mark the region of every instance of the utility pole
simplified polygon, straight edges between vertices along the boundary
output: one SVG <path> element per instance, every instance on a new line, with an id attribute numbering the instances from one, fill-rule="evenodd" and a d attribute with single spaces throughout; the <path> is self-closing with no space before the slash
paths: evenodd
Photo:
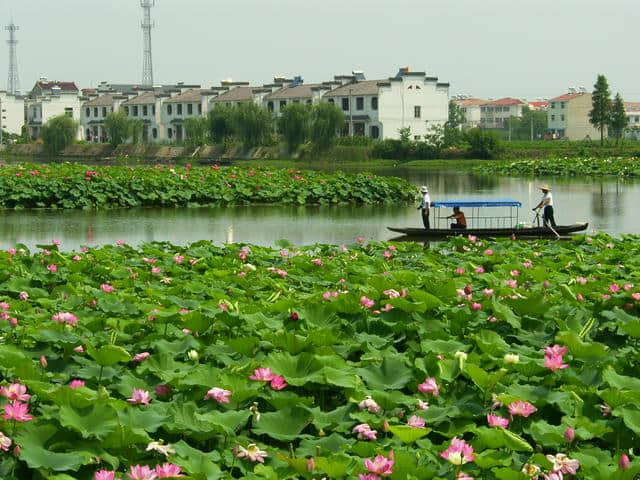
<path id="1" fill-rule="evenodd" d="M 142 83 L 146 86 L 153 86 L 154 82 L 153 71 L 152 50 L 151 31 L 155 26 L 155 22 L 151 21 L 151 8 L 155 6 L 155 0 L 140 0 L 140 4 L 143 10 L 143 20 L 141 24 L 144 36 L 143 65 L 143 76 Z"/>
<path id="2" fill-rule="evenodd" d="M 534 114 L 533 116 L 534 111 L 532 109 L 530 113 L 531 114 L 530 131 L 530 138 L 532 142 L 534 138 Z"/>
<path id="3" fill-rule="evenodd" d="M 349 89 L 349 113 L 350 119 L 349 123 L 350 137 L 354 137 L 353 115 L 352 110 L 352 89 Z"/>
<path id="4" fill-rule="evenodd" d="M 16 33 L 20 28 L 14 24 L 12 20 L 11 23 L 4 28 L 9 32 L 9 39 L 6 41 L 9 46 L 9 65 L 8 72 L 7 93 L 14 95 L 18 95 L 20 86 L 19 85 L 18 67 L 17 58 L 17 46 L 18 42 L 16 38 Z"/>

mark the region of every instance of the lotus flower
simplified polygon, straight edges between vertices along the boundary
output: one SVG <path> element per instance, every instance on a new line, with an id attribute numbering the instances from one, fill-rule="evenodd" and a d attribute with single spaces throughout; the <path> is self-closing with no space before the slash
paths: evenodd
<path id="1" fill-rule="evenodd" d="M 372 308 L 375 304 L 375 301 L 372 300 L 365 296 L 362 296 L 360 300 L 360 304 L 364 307 L 368 309 Z"/>
<path id="2" fill-rule="evenodd" d="M 19 295 L 19 299 L 22 301 L 27 301 L 29 298 L 29 294 L 25 291 L 21 291 Z"/>
<path id="3" fill-rule="evenodd" d="M 630 460 L 627 454 L 623 453 L 620 458 L 619 461 L 619 465 L 620 469 L 625 470 L 629 469 L 631 464 Z"/>
<path id="4" fill-rule="evenodd" d="M 3 451 L 7 452 L 11 446 L 13 441 L 2 432 L 0 432 L 0 450 Z"/>
<path id="5" fill-rule="evenodd" d="M 208 391 L 204 398 L 207 399 L 212 399 L 216 401 L 221 404 L 226 404 L 230 403 L 230 398 L 233 392 L 218 387 L 214 387 Z"/>
<path id="6" fill-rule="evenodd" d="M 412 415 L 409 419 L 407 423 L 408 426 L 415 428 L 424 428 L 426 423 L 424 419 L 416 415 Z"/>
<path id="7" fill-rule="evenodd" d="M 462 465 L 474 461 L 473 448 L 462 439 L 454 437 L 451 442 L 450 446 L 440 454 L 440 456 L 454 465 Z"/>
<path id="8" fill-rule="evenodd" d="M 509 419 L 493 414 L 489 413 L 491 414 L 487 414 L 487 421 L 489 426 L 492 427 L 499 427 L 508 428 L 509 423 L 510 423 Z"/>
<path id="9" fill-rule="evenodd" d="M 575 437 L 575 431 L 572 427 L 568 427 L 565 431 L 564 436 L 566 441 L 569 443 L 573 442 L 573 441 Z"/>
<path id="10" fill-rule="evenodd" d="M 52 316 L 52 320 L 56 323 L 65 323 L 73 326 L 78 323 L 78 318 L 74 314 L 67 312 L 61 312 Z"/>
<path id="11" fill-rule="evenodd" d="M 126 400 L 132 404 L 141 404 L 148 405 L 151 400 L 150 396 L 148 391 L 141 389 L 133 388 L 132 397 Z"/>
<path id="12" fill-rule="evenodd" d="M 271 381 L 270 384 L 272 389 L 277 391 L 285 389 L 288 385 L 285 380 L 283 376 L 275 375 Z"/>
<path id="13" fill-rule="evenodd" d="M 112 293 L 115 289 L 112 285 L 108 284 L 102 284 L 100 287 L 103 292 L 108 293 Z"/>
<path id="14" fill-rule="evenodd" d="M 55 264 L 51 264 L 47 266 L 47 270 L 52 273 L 56 273 L 58 269 L 57 265 Z"/>
<path id="15" fill-rule="evenodd" d="M 546 347 L 544 351 L 546 356 L 547 355 L 551 356 L 556 355 L 564 355 L 568 353 L 568 349 L 566 346 L 562 346 L 557 344 L 550 347 Z"/>
<path id="16" fill-rule="evenodd" d="M 171 445 L 165 445 L 163 441 L 161 440 L 156 442 L 151 442 L 146 446 L 146 451 L 154 451 L 160 453 L 166 457 L 173 455 L 177 452 L 173 449 Z"/>
<path id="17" fill-rule="evenodd" d="M 83 380 L 77 379 L 75 379 L 70 382 L 69 386 L 71 389 L 75 389 L 80 388 L 85 386 L 85 382 Z"/>
<path id="18" fill-rule="evenodd" d="M 509 404 L 508 407 L 509 413 L 513 416 L 517 416 L 528 417 L 537 411 L 537 410 L 533 405 L 528 402 L 524 401 L 517 401 Z"/>
<path id="19" fill-rule="evenodd" d="M 560 472 L 564 474 L 568 474 L 575 475 L 577 471 L 580 467 L 580 462 L 574 459 L 570 459 L 566 454 L 559 453 L 554 456 L 552 455 L 546 455 L 547 460 L 553 464 L 553 471 Z"/>
<path id="20" fill-rule="evenodd" d="M 13 420 L 19 422 L 24 422 L 32 420 L 33 418 L 28 411 L 28 406 L 26 403 L 22 403 L 16 400 L 13 401 L 4 405 L 5 412 L 2 417 L 6 420 Z"/>
<path id="21" fill-rule="evenodd" d="M 185 258 L 185 257 L 181 255 L 177 255 L 173 257 L 173 259 L 174 263 L 179 265 L 183 263 Z"/>
<path id="22" fill-rule="evenodd" d="M 4 386 L 0 387 L 0 395 L 10 400 L 17 400 L 23 402 L 28 402 L 32 395 L 27 394 L 27 387 L 21 384 L 17 383 L 11 383 L 8 387 Z"/>
<path id="23" fill-rule="evenodd" d="M 368 424 L 364 423 L 365 424 L 360 424 L 353 428 L 353 432 L 358 434 L 358 439 L 376 440 L 377 431 L 372 430 Z"/>
<path id="24" fill-rule="evenodd" d="M 154 480 L 158 477 L 154 470 L 147 466 L 135 465 L 136 466 L 131 466 L 128 475 L 131 480 Z"/>
<path id="25" fill-rule="evenodd" d="M 360 410 L 367 410 L 371 413 L 375 413 L 376 414 L 380 412 L 380 406 L 373 400 L 371 396 L 366 396 L 365 399 L 360 402 L 359 405 Z"/>
<path id="26" fill-rule="evenodd" d="M 392 450 L 387 458 L 382 455 L 378 455 L 372 460 L 368 458 L 364 460 L 364 466 L 370 473 L 378 475 L 385 477 L 393 474 L 392 468 L 394 464 L 394 455 Z"/>
<path id="27" fill-rule="evenodd" d="M 439 395 L 439 387 L 435 378 L 433 377 L 424 379 L 426 380 L 423 383 L 418 385 L 418 390 L 423 393 L 428 393 L 436 397 Z"/>
<path id="28" fill-rule="evenodd" d="M 156 465 L 155 470 L 158 478 L 178 478 L 186 476 L 182 475 L 181 468 L 177 465 L 170 463 L 165 463 L 162 465 Z"/>
<path id="29" fill-rule="evenodd" d="M 462 471 L 458 473 L 457 480 L 474 480 L 474 477 L 469 476 L 469 475 Z"/>
<path id="30" fill-rule="evenodd" d="M 266 451 L 261 450 L 256 444 L 250 444 L 246 449 L 240 445 L 235 448 L 237 458 L 245 458 L 251 462 L 255 462 L 264 463 L 264 459 L 268 456 Z"/>
<path id="31" fill-rule="evenodd" d="M 94 480 L 115 480 L 115 471 L 103 470 L 96 471 L 94 475 Z"/>
<path id="32" fill-rule="evenodd" d="M 140 363 L 150 357 L 150 353 L 148 352 L 143 352 L 136 354 L 133 358 L 133 362 Z"/>
<path id="33" fill-rule="evenodd" d="M 272 368 L 259 368 L 255 369 L 253 375 L 250 376 L 249 379 L 257 381 L 270 382 L 275 376 L 271 369 Z"/>
<path id="34" fill-rule="evenodd" d="M 563 364 L 563 358 L 561 355 L 557 355 L 551 356 L 545 355 L 545 359 L 544 366 L 550 369 L 551 371 L 555 372 L 560 369 L 564 369 L 568 368 L 568 364 Z"/>

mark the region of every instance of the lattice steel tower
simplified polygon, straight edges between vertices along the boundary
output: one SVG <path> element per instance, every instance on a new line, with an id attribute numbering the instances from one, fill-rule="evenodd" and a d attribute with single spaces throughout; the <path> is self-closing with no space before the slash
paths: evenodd
<path id="1" fill-rule="evenodd" d="M 143 20 L 141 25 L 144 35 L 144 47 L 143 70 L 143 77 L 142 81 L 143 85 L 154 86 L 153 75 L 152 47 L 151 36 L 151 31 L 155 24 L 151 19 L 151 8 L 155 6 L 155 0 L 141 0 L 140 3 L 143 10 Z"/>
<path id="2" fill-rule="evenodd" d="M 19 82 L 17 55 L 17 46 L 18 42 L 16 38 L 16 33 L 20 28 L 14 24 L 12 20 L 11 23 L 4 28 L 9 32 L 9 39 L 7 43 L 9 46 L 9 62 L 8 75 L 7 92 L 14 95 L 18 94 L 20 89 Z"/>

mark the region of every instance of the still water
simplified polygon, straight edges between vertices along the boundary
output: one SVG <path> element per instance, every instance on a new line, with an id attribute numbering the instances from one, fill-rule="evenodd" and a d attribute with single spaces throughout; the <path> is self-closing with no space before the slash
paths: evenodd
<path id="1" fill-rule="evenodd" d="M 374 240 L 388 240 L 396 235 L 386 230 L 386 226 L 407 227 L 422 227 L 421 218 L 414 205 L 397 206 L 309 206 L 253 206 L 188 209 L 129 209 L 98 211 L 0 211 L 0 249 L 22 243 L 31 248 L 38 244 L 48 244 L 54 239 L 61 240 L 63 249 L 76 249 L 83 245 L 95 246 L 123 240 L 132 245 L 152 241 L 167 241 L 181 245 L 206 238 L 221 243 L 229 241 L 267 245 L 273 245 L 282 238 L 296 244 L 331 243 L 351 243 L 357 235 Z M 380 175 L 392 174 L 406 179 L 417 186 L 428 185 L 433 200 L 514 198 L 524 204 L 519 213 L 519 220 L 530 222 L 533 216 L 531 209 L 539 201 L 540 191 L 536 188 L 543 183 L 549 183 L 553 189 L 556 222 L 560 225 L 589 220 L 590 228 L 614 234 L 627 233 L 640 233 L 640 221 L 635 210 L 640 203 L 640 181 L 582 178 L 546 178 L 534 180 L 519 178 L 481 176 L 466 172 L 399 170 L 375 171 Z"/>

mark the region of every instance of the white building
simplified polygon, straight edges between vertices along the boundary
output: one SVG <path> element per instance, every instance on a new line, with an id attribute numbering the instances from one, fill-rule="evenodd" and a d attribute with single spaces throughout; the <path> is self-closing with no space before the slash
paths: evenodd
<path id="1" fill-rule="evenodd" d="M 78 128 L 76 139 L 81 139 L 82 133 L 80 126 L 80 111 L 81 103 L 78 89 L 73 82 L 67 82 L 49 81 L 42 77 L 35 85 L 25 102 L 26 123 L 30 137 L 35 140 L 40 137 L 41 129 L 44 124 L 50 119 L 60 115 L 66 115 L 74 119 L 78 124 Z"/>
<path id="2" fill-rule="evenodd" d="M 459 106 L 465 117 L 465 121 L 462 128 L 476 128 L 481 126 L 481 107 L 489 101 L 476 98 L 464 98 L 453 100 Z"/>
<path id="3" fill-rule="evenodd" d="M 112 113 L 118 111 L 121 104 L 129 98 L 124 95 L 108 94 L 98 96 L 94 96 L 85 100 L 82 104 L 81 109 L 81 126 L 83 138 L 90 142 L 101 143 L 105 143 L 109 141 L 104 125 L 106 118 Z"/>
<path id="4" fill-rule="evenodd" d="M 365 80 L 361 72 L 355 72 L 350 76 L 338 76 L 334 79 L 342 85 L 324 94 L 323 100 L 336 105 L 344 112 L 346 123 L 345 134 L 387 139 L 400 139 L 400 129 L 409 128 L 413 138 L 418 139 L 428 133 L 432 125 L 443 125 L 448 119 L 449 83 L 438 83 L 438 78 L 427 76 L 425 72 L 412 72 L 407 68 L 402 68 L 395 77 L 382 80 Z"/>
<path id="5" fill-rule="evenodd" d="M 223 81 L 221 83 L 222 87 L 217 89 L 219 94 L 211 100 L 212 109 L 219 105 L 230 106 L 236 106 L 250 101 L 262 106 L 264 97 L 273 91 L 273 87 L 261 87 L 249 86 L 249 82 L 239 82 Z"/>
<path id="6" fill-rule="evenodd" d="M 600 137 L 600 133 L 590 122 L 589 117 L 589 113 L 592 108 L 592 94 L 585 91 L 578 92 L 571 88 L 569 93 L 553 98 L 549 100 L 549 108 L 547 112 L 548 120 L 548 132 L 553 138 L 575 140 L 595 139 Z M 606 128 L 603 134 L 607 135 Z"/>
<path id="7" fill-rule="evenodd" d="M 120 107 L 129 118 L 136 120 L 141 120 L 143 123 L 143 142 L 156 143 L 160 143 L 166 139 L 166 130 L 161 120 L 162 116 L 162 100 L 168 98 L 169 94 L 159 94 L 153 91 L 146 91 L 123 102 Z"/>
<path id="8" fill-rule="evenodd" d="M 263 99 L 263 106 L 268 110 L 278 116 L 283 108 L 289 104 L 301 104 L 312 105 L 320 102 L 324 94 L 331 90 L 331 86 L 319 83 L 311 84 L 295 84 L 282 87 L 273 92 L 266 95 Z"/>
<path id="9" fill-rule="evenodd" d="M 509 97 L 490 101 L 481 106 L 481 125 L 483 128 L 496 129 L 508 128 L 510 118 L 514 117 L 518 118 L 522 117 L 523 108 L 529 105 L 522 100 Z"/>
<path id="10" fill-rule="evenodd" d="M 5 91 L 0 91 L 1 126 L 4 132 L 19 135 L 22 133 L 22 128 L 25 123 L 25 104 L 24 97 L 11 94 L 9 94 Z"/>
<path id="11" fill-rule="evenodd" d="M 172 141 L 181 142 L 187 138 L 184 125 L 185 120 L 191 117 L 202 117 L 208 115 L 210 100 L 217 96 L 216 90 L 203 90 L 198 87 L 189 89 L 167 99 L 162 102 L 161 124 L 165 127 L 168 141 Z"/>

